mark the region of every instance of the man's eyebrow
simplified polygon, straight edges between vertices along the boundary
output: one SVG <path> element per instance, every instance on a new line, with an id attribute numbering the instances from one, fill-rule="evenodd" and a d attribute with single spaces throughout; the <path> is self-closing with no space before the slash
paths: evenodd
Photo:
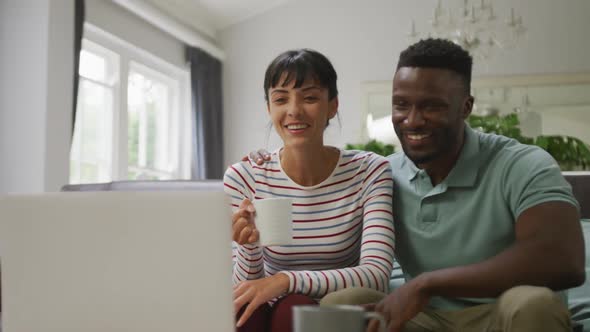
<path id="1" fill-rule="evenodd" d="M 288 91 L 284 89 L 275 89 L 271 91 L 271 94 L 278 93 L 288 93 Z"/>
<path id="2" fill-rule="evenodd" d="M 449 103 L 445 100 L 441 98 L 437 97 L 428 97 L 423 99 L 423 102 L 430 103 L 434 102 L 438 103 L 442 103 L 446 104 Z"/>

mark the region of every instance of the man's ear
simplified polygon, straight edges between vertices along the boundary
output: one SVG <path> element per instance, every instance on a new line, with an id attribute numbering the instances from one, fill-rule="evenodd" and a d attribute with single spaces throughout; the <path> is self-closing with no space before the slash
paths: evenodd
<path id="1" fill-rule="evenodd" d="M 338 97 L 334 97 L 333 99 L 329 101 L 329 107 L 330 109 L 328 114 L 328 118 L 331 119 L 337 114 L 338 110 L 339 102 Z"/>
<path id="2" fill-rule="evenodd" d="M 471 114 L 474 102 L 474 98 L 473 96 L 469 96 L 464 102 L 463 106 L 462 115 L 463 119 L 467 119 L 469 116 Z"/>

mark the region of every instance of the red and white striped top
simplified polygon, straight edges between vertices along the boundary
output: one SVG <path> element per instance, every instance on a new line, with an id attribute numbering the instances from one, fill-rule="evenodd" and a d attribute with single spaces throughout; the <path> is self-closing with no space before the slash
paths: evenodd
<path id="1" fill-rule="evenodd" d="M 392 207 L 392 191 L 393 183 L 390 165 L 386 159 L 373 153 L 361 151 L 341 150 L 338 163 L 330 176 L 324 182 L 312 187 L 304 187 L 291 180 L 282 169 L 277 151 L 273 153 L 270 161 L 260 167 L 251 161 L 236 163 L 228 168 L 224 177 L 225 192 L 230 196 L 232 208 L 236 210 L 244 198 L 259 199 L 274 197 L 289 197 L 293 199 L 293 244 L 288 246 L 259 247 L 255 245 L 234 245 L 234 260 L 233 283 L 270 276 L 280 272 L 288 275 L 290 279 L 289 293 L 305 294 L 318 299 L 331 292 L 353 286 L 367 287 L 386 292 L 394 258 L 394 233 Z"/>

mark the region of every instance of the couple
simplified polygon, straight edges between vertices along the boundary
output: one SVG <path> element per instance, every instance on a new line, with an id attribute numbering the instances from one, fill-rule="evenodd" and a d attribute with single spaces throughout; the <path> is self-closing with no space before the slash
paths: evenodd
<path id="1" fill-rule="evenodd" d="M 478 133 L 465 124 L 473 105 L 470 89 L 472 57 L 452 42 L 427 38 L 401 52 L 393 81 L 392 122 L 404 151 L 385 158 L 367 152 L 342 150 L 323 145 L 323 131 L 338 111 L 336 72 L 324 56 L 309 49 L 282 53 L 267 67 L 264 89 L 268 113 L 285 146 L 262 160 L 261 155 L 234 165 L 227 170 L 224 181 L 233 206 L 233 238 L 236 244 L 234 303 L 238 317 L 238 331 L 291 331 L 291 306 L 303 304 L 361 304 L 384 315 L 390 331 L 567 331 L 571 329 L 567 307 L 555 292 L 579 285 L 585 280 L 583 241 L 579 220 L 579 208 L 555 161 L 541 149 L 524 145 L 502 136 Z M 259 248 L 251 200 L 278 196 L 293 198 L 294 246 Z M 406 275 L 406 283 L 388 294 L 388 279 L 392 269 L 394 247 L 396 257 Z"/>

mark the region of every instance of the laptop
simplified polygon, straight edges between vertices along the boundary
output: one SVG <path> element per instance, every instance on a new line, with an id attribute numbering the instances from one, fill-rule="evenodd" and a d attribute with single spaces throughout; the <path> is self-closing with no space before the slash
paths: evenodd
<path id="1" fill-rule="evenodd" d="M 159 332 L 234 331 L 231 274 L 231 225 L 228 206 L 223 191 L 200 192 L 90 192 L 0 196 L 0 260 L 2 283 L 2 332 Z"/>

